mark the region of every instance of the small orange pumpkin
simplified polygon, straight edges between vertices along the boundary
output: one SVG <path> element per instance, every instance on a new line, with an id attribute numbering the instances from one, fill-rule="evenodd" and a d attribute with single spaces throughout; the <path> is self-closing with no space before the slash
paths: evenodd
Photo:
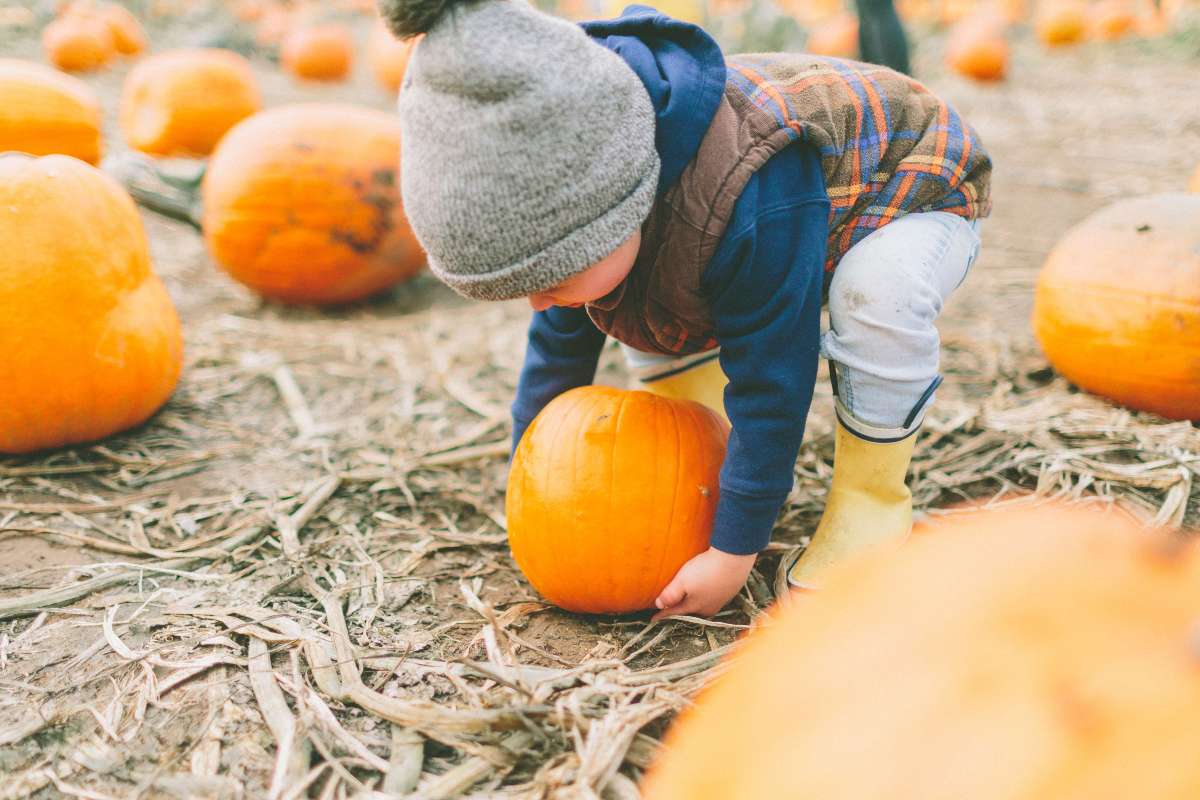
<path id="1" fill-rule="evenodd" d="M 279 107 L 261 112 L 234 127 L 219 144 L 208 166 L 202 189 L 204 233 L 214 260 L 234 278 L 267 297 L 285 302 L 328 304 L 356 301 L 416 275 L 424 265 L 424 255 L 404 216 L 398 186 L 400 150 L 399 124 L 394 114 L 349 105 L 313 103 Z"/>
<path id="2" fill-rule="evenodd" d="M 88 86 L 78 79 L 40 64 L 12 59 L 0 59 L 0 151 L 19 151 L 35 155 L 66 154 L 93 164 L 99 164 L 103 149 L 101 108 L 97 99 Z"/>
<path id="3" fill-rule="evenodd" d="M 1091 29 L 1095 38 L 1107 41 L 1117 40 L 1136 31 L 1138 20 L 1130 6 L 1125 0 L 1102 0 L 1092 9 L 1091 20 Z"/>
<path id="4" fill-rule="evenodd" d="M 1124 200 L 1099 211 L 1069 230 L 1052 250 L 1037 281 L 1032 327 L 1049 361 L 1064 377 L 1082 388 L 1132 408 L 1154 412 L 1170 418 L 1200 420 L 1200 194 L 1173 193 Z"/>
<path id="5" fill-rule="evenodd" d="M 75 158 L 57 155 L 36 158 L 22 154 L 0 154 L 0 244 L 0 342 L 4 342 L 4 400 L 0 405 L 0 453 L 23 453 L 99 439 L 144 422 L 169 398 L 181 370 L 182 344 L 179 320 L 163 285 L 152 270 L 141 219 L 132 200 L 111 177 Z"/>
<path id="6" fill-rule="evenodd" d="M 163 52 L 146 58 L 131 70 L 125 81 L 120 102 L 120 126 L 130 147 L 153 155 L 209 155 L 223 135 L 238 122 L 256 112 L 261 106 L 261 99 L 255 76 L 249 62 L 237 53 L 217 48 L 198 48 Z"/>
<path id="7" fill-rule="evenodd" d="M 349 30 L 343 25 L 331 23 L 299 25 L 284 36 L 281 50 L 281 63 L 288 72 L 301 79 L 319 81 L 340 81 L 348 75 L 352 67 L 354 44 Z"/>
<path id="8" fill-rule="evenodd" d="M 67 15 L 50 22 L 43 30 L 42 39 L 43 48 L 49 61 L 60 69 L 70 72 L 82 72 L 98 69 L 108 64 L 117 55 L 114 38 L 108 25 L 90 16 L 80 15 Z"/>
<path id="9" fill-rule="evenodd" d="M 984 12 L 961 20 L 951 31 L 948 38 L 945 58 L 947 66 L 961 75 L 980 81 L 996 81 L 1005 78 L 1009 61 L 1009 48 L 1004 35 L 1005 24 L 1003 19 L 994 13 Z"/>
<path id="10" fill-rule="evenodd" d="M 530 425 L 517 448 L 510 471 L 506 505 L 509 539 L 514 559 L 531 584 L 547 600 L 567 610 L 588 613 L 622 613 L 648 608 L 682 564 L 707 548 L 718 495 L 718 481 L 729 428 L 714 412 L 694 402 L 664 398 L 646 392 L 591 386 L 571 390 L 552 400 Z"/>
<path id="11" fill-rule="evenodd" d="M 100 17 L 108 26 L 113 35 L 114 42 L 117 52 L 127 56 L 139 55 L 145 49 L 147 42 L 146 35 L 140 22 L 134 14 L 126 7 L 117 3 L 108 2 L 102 5 L 99 10 Z"/>
<path id="12" fill-rule="evenodd" d="M 62 16 L 80 16 L 91 19 L 109 28 L 116 52 L 123 55 L 131 56 L 139 54 L 145 49 L 147 42 L 145 33 L 139 20 L 128 8 L 116 2 L 93 2 L 93 0 L 75 0 L 63 12 Z"/>
<path id="13" fill-rule="evenodd" d="M 378 21 L 373 27 L 368 39 L 367 56 L 368 62 L 377 81 L 390 92 L 394 93 L 399 90 L 413 48 L 421 37 L 415 37 L 404 40 L 397 40 L 382 21 Z"/>
<path id="14" fill-rule="evenodd" d="M 1035 17 L 1034 27 L 1037 38 L 1046 45 L 1052 47 L 1075 43 L 1084 39 L 1088 26 L 1088 19 L 1085 6 L 1077 0 L 1048 0 L 1038 11 Z"/>
<path id="15" fill-rule="evenodd" d="M 833 800 L 1086 800 L 1103 797 L 1190 800 L 1200 796 L 1200 659 L 1196 641 L 1200 607 L 1200 549 L 1148 534 L 1117 515 L 1081 509 L 981 512 L 948 520 L 927 536 L 914 537 L 905 547 L 844 565 L 820 592 L 811 593 L 750 635 L 725 671 L 671 729 L 641 789 L 645 800 L 760 800 L 790 798 Z"/>
<path id="16" fill-rule="evenodd" d="M 808 52 L 817 55 L 845 58 L 855 58 L 859 52 L 858 29 L 858 20 L 855 15 L 848 13 L 841 13 L 833 17 L 814 25 L 810 32 L 806 46 Z"/>

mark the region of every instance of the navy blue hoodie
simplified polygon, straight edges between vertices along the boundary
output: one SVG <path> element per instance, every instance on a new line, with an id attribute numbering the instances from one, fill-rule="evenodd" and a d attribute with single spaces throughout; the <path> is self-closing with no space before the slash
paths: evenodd
<path id="1" fill-rule="evenodd" d="M 733 429 L 721 474 L 720 495 L 711 544 L 722 551 L 739 554 L 757 553 L 768 543 L 773 524 L 793 484 L 793 469 L 803 434 L 817 372 L 824 258 L 829 209 L 819 158 L 812 147 L 798 141 L 776 155 L 755 173 L 740 196 L 725 235 L 702 276 L 701 288 L 711 304 L 722 369 L 730 381 L 723 400 Z M 643 82 L 657 113 L 656 147 L 662 163 L 659 196 L 679 179 L 708 129 L 725 88 L 726 66 L 718 45 L 697 26 L 675 20 L 645 6 L 631 6 L 616 20 L 583 23 L 584 30 L 599 44 L 619 54 Z M 534 314 L 513 411 L 515 444 L 539 410 L 561 392 L 592 382 L 605 338 L 582 308 L 553 307 Z"/>

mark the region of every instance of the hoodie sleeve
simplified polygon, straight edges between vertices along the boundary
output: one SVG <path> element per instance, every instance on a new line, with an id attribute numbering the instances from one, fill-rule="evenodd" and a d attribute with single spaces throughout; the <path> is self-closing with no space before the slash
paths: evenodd
<path id="1" fill-rule="evenodd" d="M 512 450 L 514 451 L 528 425 L 546 404 L 564 391 L 592 383 L 605 337 L 595 326 L 584 309 L 553 306 L 534 314 L 529 327 L 527 348 L 514 402 L 512 406 L 513 428 Z"/>
<path id="2" fill-rule="evenodd" d="M 718 550 L 739 554 L 757 553 L 767 545 L 775 520 L 793 484 L 793 470 L 803 436 L 818 365 L 823 272 L 829 205 L 814 150 L 795 144 L 772 158 L 752 179 L 739 200 L 730 226 L 703 278 L 712 303 L 722 368 L 729 380 L 724 402 L 732 429 L 720 480 L 720 495 L 711 542 Z"/>

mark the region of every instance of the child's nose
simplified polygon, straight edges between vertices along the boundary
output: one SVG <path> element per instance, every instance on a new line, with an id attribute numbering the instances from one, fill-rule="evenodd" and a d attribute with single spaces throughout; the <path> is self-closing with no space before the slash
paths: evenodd
<path id="1" fill-rule="evenodd" d="M 534 310 L 539 312 L 548 308 L 553 304 L 552 300 L 544 295 L 540 294 L 529 295 L 528 300 L 531 306 Z"/>

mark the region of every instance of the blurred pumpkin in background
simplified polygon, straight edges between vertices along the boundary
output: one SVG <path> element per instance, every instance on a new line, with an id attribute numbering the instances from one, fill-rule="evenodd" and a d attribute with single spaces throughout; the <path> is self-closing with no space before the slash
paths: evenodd
<path id="1" fill-rule="evenodd" d="M 400 148 L 399 123 L 394 113 L 342 104 L 307 103 L 274 108 L 259 113 L 238 124 L 223 138 L 209 162 L 202 188 L 204 236 L 214 259 L 230 276 L 266 297 L 289 303 L 336 304 L 362 299 L 418 274 L 426 259 L 404 216 L 399 190 Z"/>
<path id="2" fill-rule="evenodd" d="M 69 155 L 94 165 L 99 163 L 103 150 L 101 109 L 98 99 L 87 85 L 76 78 L 40 64 L 13 59 L 0 59 L 0 152 L 17 151 L 37 155 L 61 154 Z"/>
<path id="3" fill-rule="evenodd" d="M 397 40 L 382 21 L 377 21 L 369 35 L 367 49 L 367 59 L 373 75 L 381 86 L 393 94 L 399 90 L 412 50 L 421 37 L 414 37 L 404 40 Z"/>
<path id="4" fill-rule="evenodd" d="M 63 12 L 63 16 L 78 16 L 91 19 L 107 27 L 112 35 L 116 52 L 123 55 L 131 56 L 139 54 L 145 49 L 147 42 L 146 34 L 138 18 L 126 6 L 113 2 L 95 2 L 95 0 L 76 0 L 67 6 Z"/>
<path id="5" fill-rule="evenodd" d="M 1034 331 L 1050 363 L 1073 384 L 1124 405 L 1176 419 L 1200 420 L 1200 194 L 1170 193 L 1119 201 L 1091 215 L 1064 234 L 1048 256 L 1037 281 L 1033 319 Z"/>
<path id="6" fill-rule="evenodd" d="M 1101 0 L 1091 11 L 1091 31 L 1094 38 L 1107 41 L 1119 39 L 1135 32 L 1138 22 L 1132 7 L 1126 0 Z"/>
<path id="7" fill-rule="evenodd" d="M 256 78 L 249 62 L 237 53 L 217 48 L 195 48 L 168 51 L 148 57 L 134 67 L 125 80 L 120 103 L 120 126 L 130 148 L 154 155 L 208 156 L 223 135 L 238 122 L 256 112 L 262 104 Z"/>
<path id="8" fill-rule="evenodd" d="M 1006 22 L 999 12 L 991 10 L 983 10 L 963 19 L 949 31 L 945 54 L 946 65 L 959 74 L 980 81 L 995 81 L 1003 79 L 1006 75 L 1011 53 L 1005 37 Z"/>
<path id="9" fill-rule="evenodd" d="M 82 72 L 96 70 L 110 63 L 117 54 L 115 41 L 108 25 L 92 16 L 75 14 L 63 16 L 49 23 L 43 30 L 42 43 L 47 59 L 58 68 L 68 72 Z"/>
<path id="10" fill-rule="evenodd" d="M 806 45 L 807 52 L 817 55 L 845 58 L 857 58 L 859 49 L 858 31 L 859 27 L 857 15 L 849 13 L 842 13 L 811 27 Z"/>
<path id="11" fill-rule="evenodd" d="M 354 47 L 353 38 L 345 26 L 334 23 L 299 24 L 287 32 L 281 44 L 281 63 L 285 70 L 296 77 L 306 80 L 323 81 L 339 81 L 347 77 L 352 67 Z"/>
<path id="12" fill-rule="evenodd" d="M 1046 0 L 1039 8 L 1035 16 L 1034 25 L 1036 37 L 1044 44 L 1053 47 L 1079 42 L 1085 37 L 1088 27 L 1088 16 L 1086 6 L 1076 0 Z"/>

